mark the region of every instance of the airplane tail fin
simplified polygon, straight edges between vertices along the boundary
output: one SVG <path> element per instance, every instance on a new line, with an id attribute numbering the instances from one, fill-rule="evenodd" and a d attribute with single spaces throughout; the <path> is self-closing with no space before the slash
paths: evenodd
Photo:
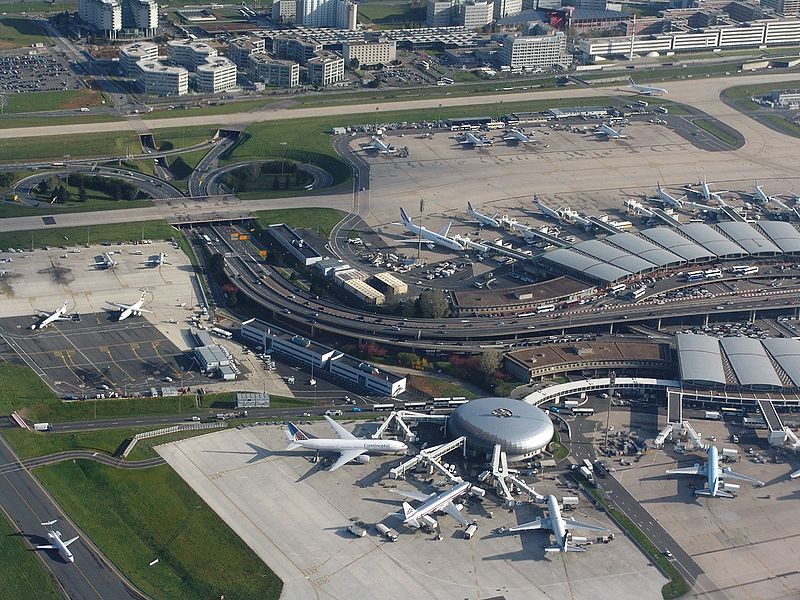
<path id="1" fill-rule="evenodd" d="M 632 77 L 629 77 L 628 79 L 629 83 L 631 86 L 635 86 L 636 85 Z"/>
<path id="2" fill-rule="evenodd" d="M 439 235 L 444 236 L 442 237 L 447 237 L 452 224 L 452 222 L 449 222 L 446 227 L 444 227 L 441 231 L 440 229 Z"/>
<path id="3" fill-rule="evenodd" d="M 470 202 L 468 200 L 467 206 L 469 211 L 473 211 L 474 209 Z"/>
<path id="4" fill-rule="evenodd" d="M 401 219 L 402 219 L 404 223 L 410 223 L 410 218 L 402 207 L 400 207 Z"/>
<path id="5" fill-rule="evenodd" d="M 403 511 L 404 516 L 407 518 L 412 514 L 414 510 L 412 506 L 407 502 L 404 501 L 402 505 Z"/>
<path id="6" fill-rule="evenodd" d="M 303 431 L 298 428 L 291 422 L 289 422 L 288 427 L 285 433 L 286 433 L 287 438 L 290 442 L 288 449 L 293 449 L 301 446 L 295 442 L 307 440 L 310 438 Z"/>
<path id="7" fill-rule="evenodd" d="M 47 527 L 55 525 L 57 523 L 57 519 L 56 519 L 49 521 L 40 523 L 42 526 Z"/>

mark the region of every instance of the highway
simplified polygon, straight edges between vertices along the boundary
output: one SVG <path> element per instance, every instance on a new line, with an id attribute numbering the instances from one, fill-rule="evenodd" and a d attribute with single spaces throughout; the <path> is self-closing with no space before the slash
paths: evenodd
<path id="1" fill-rule="evenodd" d="M 39 523 L 58 518 L 58 527 L 66 539 L 80 534 L 81 539 L 69 547 L 75 558 L 74 564 L 66 563 L 54 552 L 41 551 L 37 552 L 46 569 L 70 600 L 104 600 L 144 599 L 149 598 L 134 588 L 114 566 L 94 547 L 89 538 L 74 526 L 30 473 L 27 467 L 19 468 L 19 460 L 4 438 L 0 435 L 0 505 L 10 521 L 22 534 L 30 546 L 47 543 L 44 529 Z"/>

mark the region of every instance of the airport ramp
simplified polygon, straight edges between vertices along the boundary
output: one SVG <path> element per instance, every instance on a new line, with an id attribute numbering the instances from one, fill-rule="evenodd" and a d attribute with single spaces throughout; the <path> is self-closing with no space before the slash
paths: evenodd
<path id="1" fill-rule="evenodd" d="M 679 423 L 683 422 L 682 409 L 682 392 L 679 390 L 667 389 L 667 423 Z"/>

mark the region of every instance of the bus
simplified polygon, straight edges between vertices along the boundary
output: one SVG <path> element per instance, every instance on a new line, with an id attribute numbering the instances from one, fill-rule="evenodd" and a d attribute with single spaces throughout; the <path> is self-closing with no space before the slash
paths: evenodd
<path id="1" fill-rule="evenodd" d="M 469 402 L 467 399 L 463 398 L 453 398 L 448 402 L 448 406 L 452 407 L 456 407 L 465 404 Z"/>
<path id="2" fill-rule="evenodd" d="M 731 268 L 730 270 L 733 274 L 740 275 L 750 275 L 757 274 L 759 269 L 757 266 L 742 265 L 738 265 Z"/>
<path id="3" fill-rule="evenodd" d="M 373 411 L 389 411 L 394 409 L 395 405 L 390 403 L 386 403 L 384 404 L 373 404 L 371 408 L 372 408 Z"/>
<path id="4" fill-rule="evenodd" d="M 706 269 L 703 274 L 705 278 L 711 279 L 714 278 L 722 278 L 722 271 L 718 268 Z"/>
<path id="5" fill-rule="evenodd" d="M 615 294 L 619 294 L 627 289 L 627 285 L 623 283 L 619 283 L 609 287 L 609 291 Z"/>
<path id="6" fill-rule="evenodd" d="M 693 271 L 686 273 L 685 278 L 686 282 L 698 281 L 704 279 L 705 275 L 703 271 Z"/>
<path id="7" fill-rule="evenodd" d="M 233 335 L 232 332 L 216 327 L 212 327 L 209 332 L 213 334 L 224 339 L 231 339 Z"/>
<path id="8" fill-rule="evenodd" d="M 549 305 L 542 305 L 537 307 L 537 314 L 545 313 L 554 311 L 556 307 L 552 304 L 547 304 Z"/>
<path id="9" fill-rule="evenodd" d="M 647 286 L 642 286 L 637 288 L 632 291 L 632 298 L 634 299 L 638 299 L 642 297 L 646 294 L 647 290 Z"/>
<path id="10" fill-rule="evenodd" d="M 744 409 L 740 408 L 726 407 L 722 407 L 719 409 L 723 416 L 723 417 L 730 418 L 738 417 L 744 415 Z"/>
<path id="11" fill-rule="evenodd" d="M 405 402 L 402 407 L 406 410 L 422 410 L 426 408 L 426 402 Z"/>
<path id="12" fill-rule="evenodd" d="M 589 407 L 573 407 L 571 410 L 573 415 L 579 416 L 577 415 L 583 416 L 594 415 L 596 409 Z"/>
<path id="13" fill-rule="evenodd" d="M 483 126 L 487 130 L 494 130 L 503 129 L 507 126 L 504 122 L 500 121 L 490 121 Z"/>
<path id="14" fill-rule="evenodd" d="M 766 429 L 767 425 L 763 418 L 759 417 L 744 417 L 742 421 L 744 427 L 752 428 L 757 429 Z"/>

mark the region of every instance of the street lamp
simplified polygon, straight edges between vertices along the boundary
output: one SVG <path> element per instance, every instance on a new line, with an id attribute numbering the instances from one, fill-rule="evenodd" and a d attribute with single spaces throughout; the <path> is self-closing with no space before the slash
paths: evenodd
<path id="1" fill-rule="evenodd" d="M 285 151 L 285 148 L 287 144 L 287 142 L 283 141 L 280 144 L 282 149 L 281 168 L 281 179 L 283 182 L 284 174 Z"/>

